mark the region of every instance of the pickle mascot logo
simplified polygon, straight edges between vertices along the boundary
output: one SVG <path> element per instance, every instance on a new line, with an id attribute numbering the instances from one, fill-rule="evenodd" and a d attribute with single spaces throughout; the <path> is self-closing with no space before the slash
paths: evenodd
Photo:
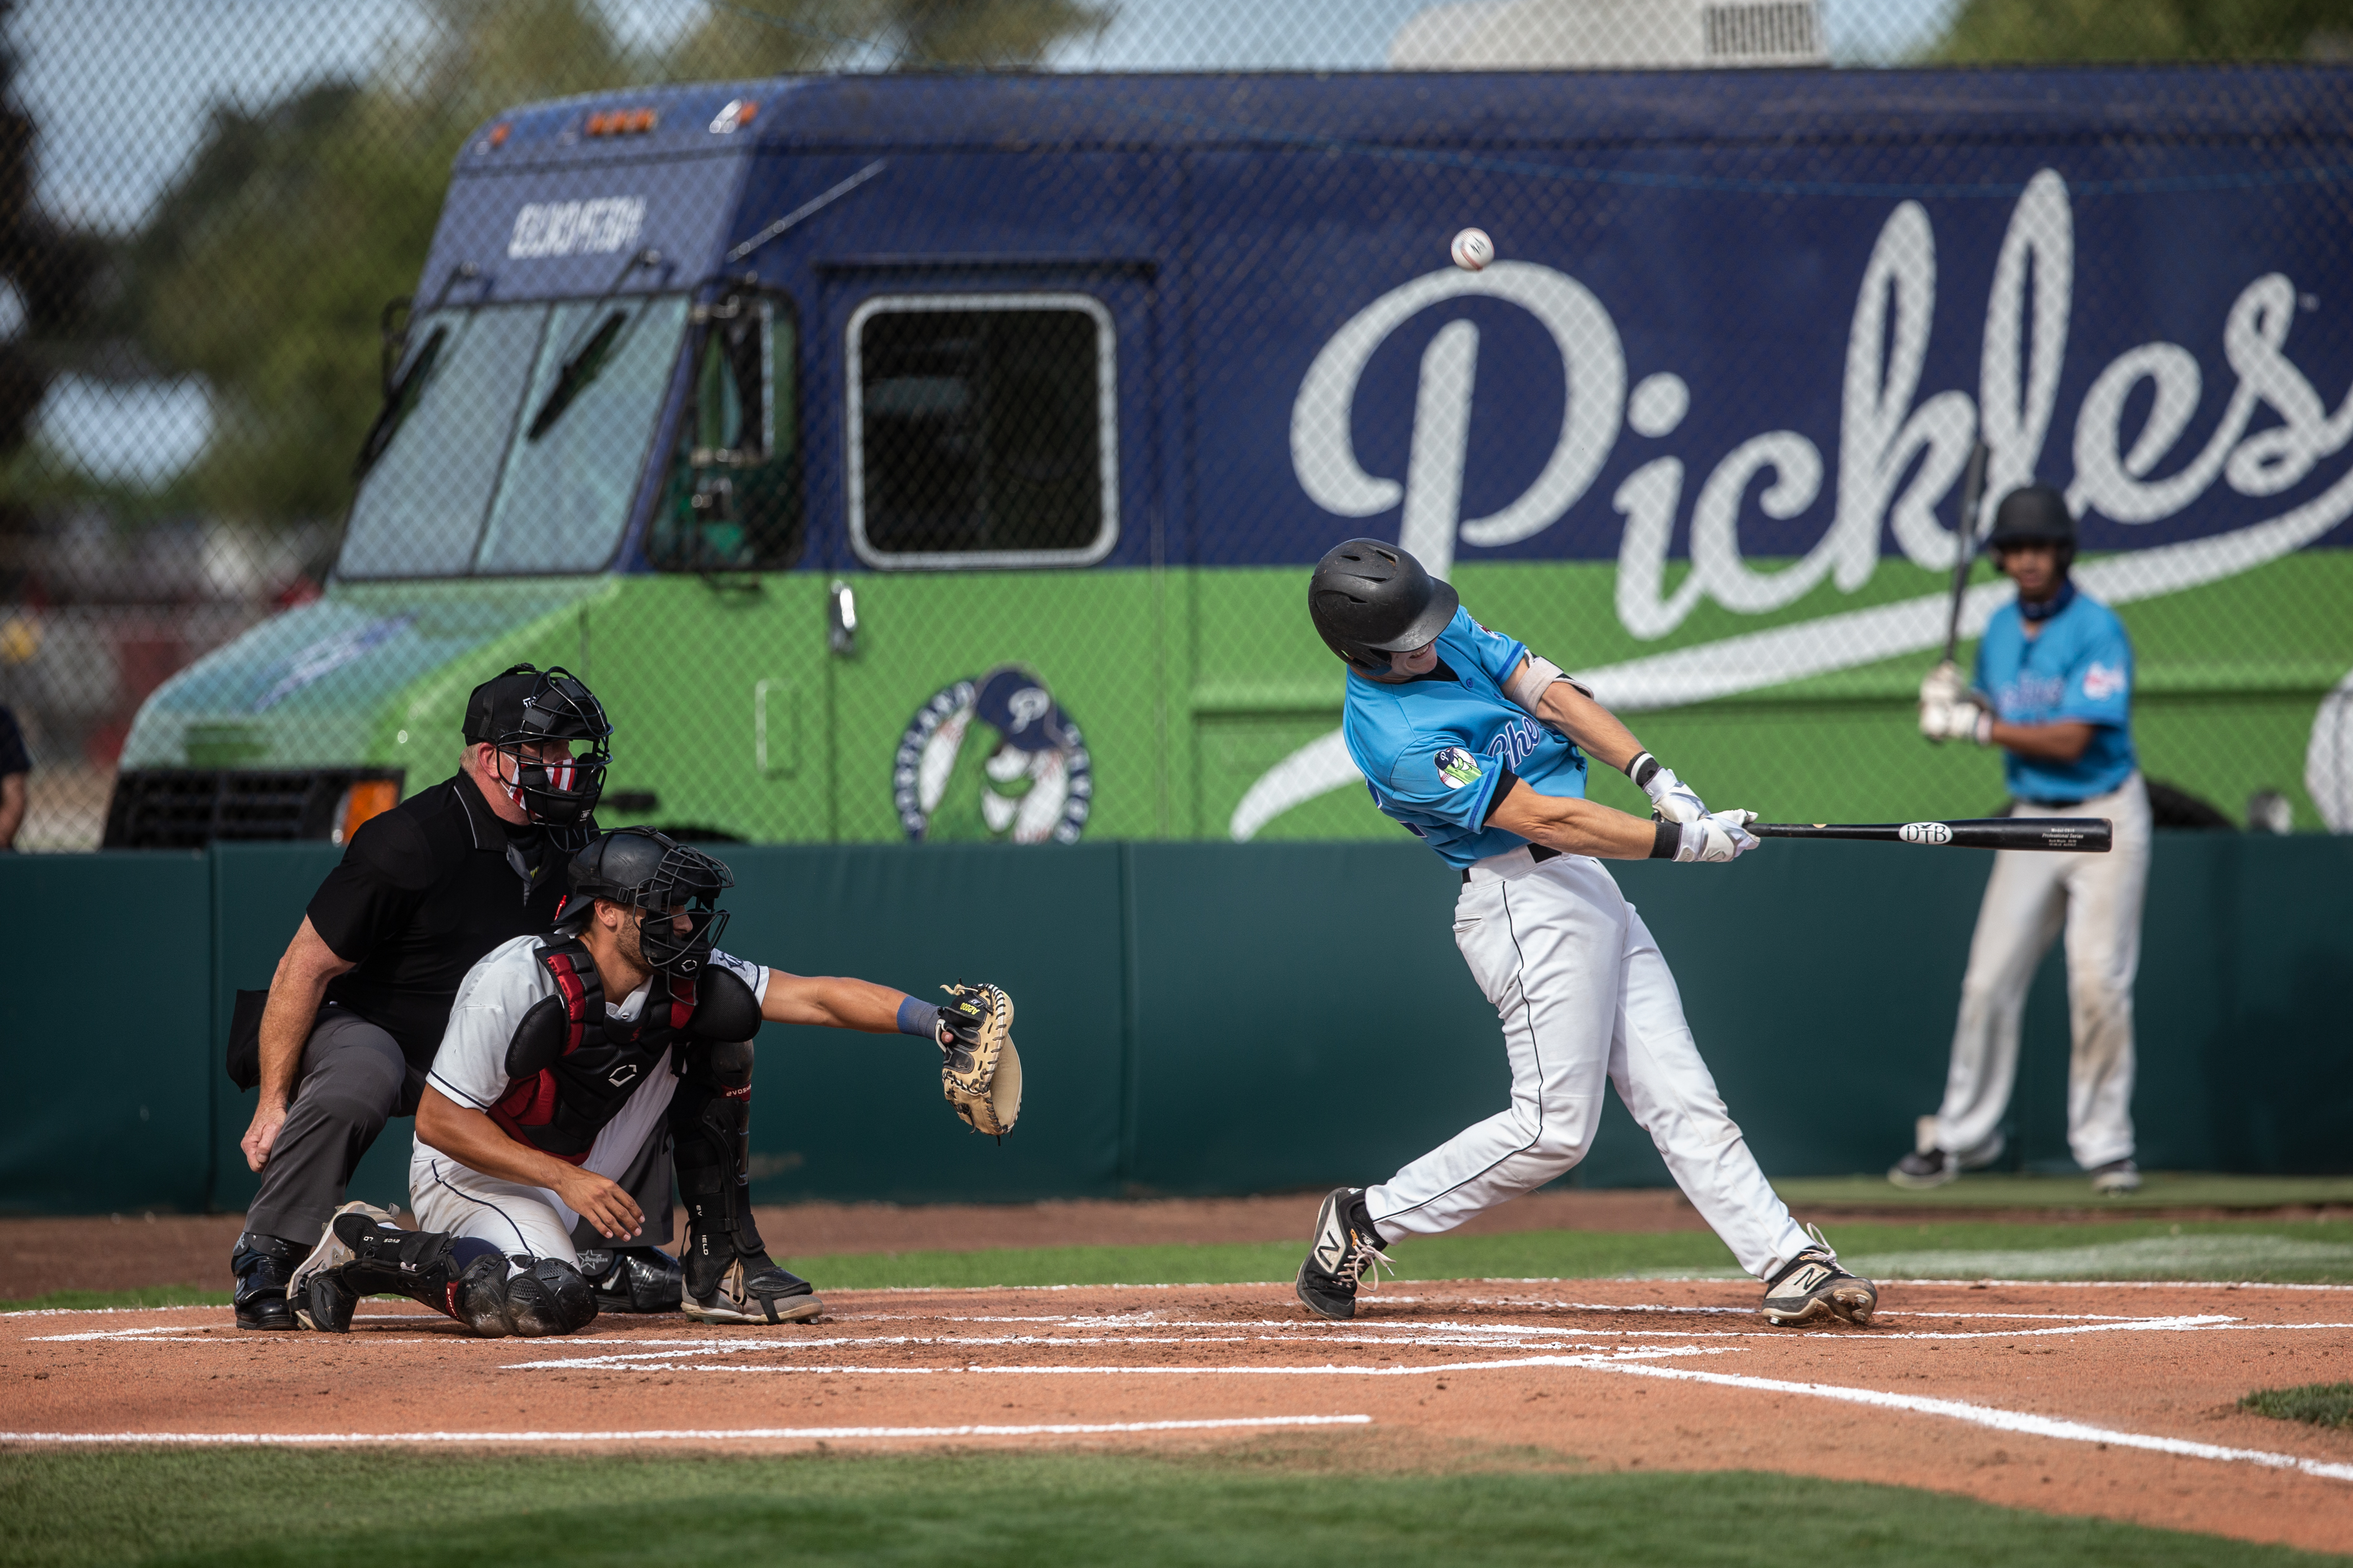
<path id="1" fill-rule="evenodd" d="M 1019 666 L 1005 665 L 941 689 L 918 711 L 902 732 L 893 763 L 894 806 L 911 841 L 1078 842 L 1092 810 L 1092 763 L 1082 735 L 1039 677 Z"/>

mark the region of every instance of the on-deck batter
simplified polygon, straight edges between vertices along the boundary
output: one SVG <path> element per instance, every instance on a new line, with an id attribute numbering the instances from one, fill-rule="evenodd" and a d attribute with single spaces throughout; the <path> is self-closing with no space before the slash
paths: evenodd
<path id="1" fill-rule="evenodd" d="M 1358 1281 L 1396 1237 L 1441 1233 L 1574 1167 L 1591 1147 L 1606 1079 L 1656 1143 L 1679 1185 L 1748 1272 L 1767 1283 L 1763 1313 L 1774 1324 L 1871 1320 L 1876 1288 L 1841 1268 L 1820 1234 L 1801 1229 L 1763 1176 L 1699 1056 L 1664 957 L 1599 858 L 1726 862 L 1757 847 L 1747 811 L 1713 813 L 1560 668 L 1471 619 L 1451 585 L 1430 577 L 1412 555 L 1377 541 L 1354 540 L 1327 552 L 1312 578 L 1309 607 L 1319 635 L 1349 665 L 1344 736 L 1377 805 L 1463 873 L 1453 921 L 1457 945 L 1503 1023 L 1513 1081 L 1511 1104 L 1369 1188 L 1339 1188 L 1324 1199 L 1295 1289 L 1308 1308 L 1330 1319 L 1352 1318 Z M 1623 770 L 1654 802 L 1656 817 L 1645 821 L 1584 800 L 1588 754 Z"/>

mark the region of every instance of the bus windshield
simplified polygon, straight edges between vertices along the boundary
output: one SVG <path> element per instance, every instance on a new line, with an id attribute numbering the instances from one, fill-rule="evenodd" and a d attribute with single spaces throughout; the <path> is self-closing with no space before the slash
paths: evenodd
<path id="1" fill-rule="evenodd" d="M 405 385 L 405 409 L 373 458 L 353 507 L 337 569 L 344 578 L 402 578 L 587 572 L 604 568 L 618 546 L 685 327 L 687 300 L 674 294 L 428 311 L 413 323 L 396 386 L 421 372 L 422 386 Z"/>

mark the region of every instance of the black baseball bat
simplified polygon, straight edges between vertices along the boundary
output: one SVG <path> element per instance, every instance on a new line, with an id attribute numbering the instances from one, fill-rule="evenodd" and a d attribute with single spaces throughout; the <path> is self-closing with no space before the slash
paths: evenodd
<path id="1" fill-rule="evenodd" d="M 1868 825 L 1848 824 L 1752 824 L 1746 831 L 1759 837 L 1903 842 L 1907 844 L 2000 849 L 2105 853 L 2112 848 L 2113 828 L 2111 819 L 2094 817 L 2018 818 L 2006 817 Z"/>
<path id="2" fill-rule="evenodd" d="M 1973 444 L 1963 479 L 1958 524 L 1956 531 L 1957 555 L 1947 631 L 1942 657 L 1946 664 L 1954 661 L 1958 644 L 1960 618 L 1976 542 L 1978 514 L 1981 507 L 1989 452 L 1988 445 L 1981 439 Z"/>

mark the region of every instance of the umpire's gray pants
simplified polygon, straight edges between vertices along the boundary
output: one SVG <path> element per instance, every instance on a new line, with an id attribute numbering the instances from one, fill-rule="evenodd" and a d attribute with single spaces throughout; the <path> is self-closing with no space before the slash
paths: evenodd
<path id="1" fill-rule="evenodd" d="M 321 1239 L 358 1165 L 390 1119 L 413 1115 L 425 1082 L 389 1033 L 342 1005 L 323 1006 L 302 1054 L 293 1100 L 262 1173 L 259 1190 L 246 1215 L 246 1230 L 312 1247 Z M 620 1182 L 646 1215 L 645 1233 L 634 1245 L 668 1246 L 672 1232 L 672 1163 L 666 1130 L 658 1126 Z M 575 1247 L 608 1246 L 584 1219 L 575 1231 Z"/>

